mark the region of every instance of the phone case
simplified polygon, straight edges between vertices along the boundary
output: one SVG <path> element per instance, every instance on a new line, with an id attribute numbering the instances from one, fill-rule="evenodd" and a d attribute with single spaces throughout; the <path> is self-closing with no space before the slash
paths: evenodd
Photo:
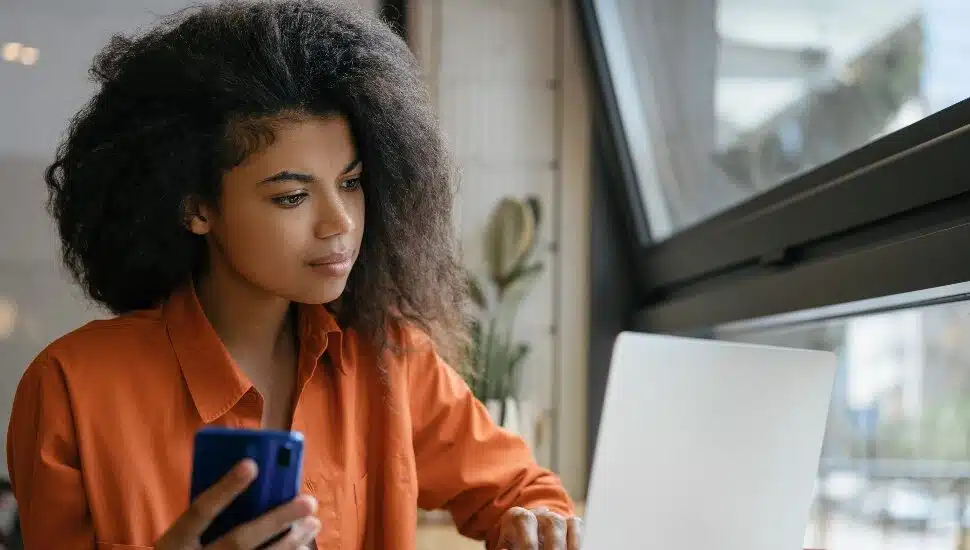
<path id="1" fill-rule="evenodd" d="M 251 485 L 224 510 L 210 525 L 201 538 L 201 544 L 207 545 L 217 540 L 237 526 L 257 518 L 270 510 L 295 498 L 299 493 L 302 479 L 303 435 L 298 432 L 288 432 L 226 428 L 204 428 L 195 435 L 193 464 L 190 495 L 191 501 L 222 478 L 237 464 L 245 458 L 252 458 L 258 466 L 258 475 Z"/>

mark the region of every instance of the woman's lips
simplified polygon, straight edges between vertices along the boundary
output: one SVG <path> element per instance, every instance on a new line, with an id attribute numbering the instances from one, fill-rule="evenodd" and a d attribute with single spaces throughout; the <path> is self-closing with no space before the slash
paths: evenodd
<path id="1" fill-rule="evenodd" d="M 308 264 L 314 271 L 332 276 L 341 276 L 347 274 L 353 266 L 354 260 L 354 256 L 353 251 L 345 251 L 334 253 L 311 260 Z"/>

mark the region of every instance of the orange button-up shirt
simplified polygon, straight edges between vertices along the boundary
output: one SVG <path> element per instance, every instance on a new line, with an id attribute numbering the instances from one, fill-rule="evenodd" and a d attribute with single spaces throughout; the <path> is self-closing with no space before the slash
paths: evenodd
<path id="1" fill-rule="evenodd" d="M 231 358 L 205 316 L 192 289 L 177 292 L 163 307 L 91 323 L 54 342 L 29 366 L 17 390 L 8 433 L 8 460 L 27 550 L 149 548 L 187 507 L 194 432 L 206 425 L 258 428 L 262 417 L 262 398 Z M 323 526 L 316 543 L 320 549 L 414 549 L 417 508 L 450 510 L 462 534 L 497 544 L 499 516 L 511 506 L 544 507 L 570 514 L 572 505 L 555 475 L 536 466 L 524 441 L 496 427 L 460 377 L 438 357 L 426 335 L 405 329 L 395 336 L 405 351 L 385 356 L 382 373 L 372 346 L 353 330 L 342 330 L 323 306 L 300 306 L 300 345 L 293 429 L 305 434 L 303 490 L 319 500 L 318 514 Z"/>

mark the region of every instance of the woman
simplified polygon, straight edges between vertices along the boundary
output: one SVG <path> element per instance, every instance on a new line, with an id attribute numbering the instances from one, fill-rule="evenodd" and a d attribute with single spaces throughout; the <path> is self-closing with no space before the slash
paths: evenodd
<path id="1" fill-rule="evenodd" d="M 305 434 L 304 495 L 226 536 L 210 548 L 254 549 L 289 525 L 294 528 L 271 548 L 414 548 L 416 507 L 450 509 L 462 533 L 485 540 L 490 548 L 578 549 L 579 528 L 569 500 L 556 477 L 535 465 L 523 441 L 498 429 L 445 360 L 461 360 L 463 288 L 453 240 L 451 169 L 415 62 L 402 41 L 378 21 L 335 4 L 296 1 L 225 4 L 186 11 L 139 37 L 115 37 L 93 63 L 98 93 L 76 117 L 46 177 L 66 264 L 90 296 L 119 316 L 89 324 L 52 343 L 28 368 L 17 391 L 8 437 L 8 459 L 27 549 L 199 548 L 198 536 L 215 514 L 254 478 L 254 465 L 245 462 L 208 492 L 187 504 L 192 435 L 203 425 L 297 429 Z"/>

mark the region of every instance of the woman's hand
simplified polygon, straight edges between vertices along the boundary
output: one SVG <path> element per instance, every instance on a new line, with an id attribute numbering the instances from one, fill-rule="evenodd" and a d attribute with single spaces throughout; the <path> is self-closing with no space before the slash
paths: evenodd
<path id="1" fill-rule="evenodd" d="M 311 496 L 301 496 L 244 525 L 238 527 L 208 547 L 204 550 L 254 550 L 276 535 L 291 527 L 287 535 L 274 543 L 266 550 L 297 550 L 309 547 L 320 528 L 319 520 L 314 517 L 316 502 Z M 201 548 L 199 538 L 215 517 L 256 479 L 257 469 L 253 460 L 243 460 L 219 481 L 198 497 L 159 540 L 155 545 L 155 550 L 197 550 Z"/>
<path id="2" fill-rule="evenodd" d="M 502 550 L 579 550 L 582 532 L 582 520 L 578 517 L 566 517 L 544 508 L 531 510 L 519 507 L 515 507 L 508 510 L 501 519 L 499 544 L 498 548 Z"/>

